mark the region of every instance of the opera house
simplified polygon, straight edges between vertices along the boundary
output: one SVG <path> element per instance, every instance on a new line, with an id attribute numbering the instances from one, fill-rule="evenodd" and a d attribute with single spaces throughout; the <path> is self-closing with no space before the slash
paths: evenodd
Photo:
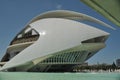
<path id="1" fill-rule="evenodd" d="M 105 42 L 107 39 L 109 35 L 110 34 L 93 26 L 91 26 L 82 22 L 83 21 L 88 21 L 90 22 L 99 24 L 99 25 L 108 27 L 112 28 L 112 27 L 101 21 L 87 15 L 80 13 L 72 11 L 62 10 L 56 10 L 54 11 L 49 11 L 38 16 L 34 18 L 26 25 L 24 29 L 19 32 L 10 43 L 5 54 L 1 60 L 1 63 L 4 63 L 2 67 L 1 66 L 1 71 L 18 71 L 47 72 L 67 72 L 72 70 L 74 66 L 79 65 L 83 63 L 90 58 L 100 50 L 105 47 Z"/>

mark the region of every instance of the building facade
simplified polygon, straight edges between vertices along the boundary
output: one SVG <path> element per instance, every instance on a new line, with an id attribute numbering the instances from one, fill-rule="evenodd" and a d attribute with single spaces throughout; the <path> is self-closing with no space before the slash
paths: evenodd
<path id="1" fill-rule="evenodd" d="M 119 68 L 120 66 L 120 59 L 117 59 L 116 62 L 116 64 Z"/>

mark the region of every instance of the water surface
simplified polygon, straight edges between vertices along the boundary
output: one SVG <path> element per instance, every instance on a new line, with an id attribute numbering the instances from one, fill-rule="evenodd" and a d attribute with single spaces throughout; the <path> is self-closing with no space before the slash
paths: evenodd
<path id="1" fill-rule="evenodd" d="M 0 72 L 0 80 L 120 80 L 120 73 L 41 73 L 27 72 Z"/>

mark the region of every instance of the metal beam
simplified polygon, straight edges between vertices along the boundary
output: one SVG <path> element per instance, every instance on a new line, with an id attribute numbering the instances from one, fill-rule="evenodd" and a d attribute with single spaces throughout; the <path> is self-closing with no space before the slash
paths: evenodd
<path id="1" fill-rule="evenodd" d="M 120 27 L 120 0 L 80 0 L 95 10 L 99 13 L 101 14 L 115 24 Z"/>

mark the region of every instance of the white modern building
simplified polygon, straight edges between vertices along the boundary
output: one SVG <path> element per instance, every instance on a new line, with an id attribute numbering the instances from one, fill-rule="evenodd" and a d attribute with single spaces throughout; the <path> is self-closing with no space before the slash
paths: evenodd
<path id="1" fill-rule="evenodd" d="M 89 25 L 83 23 L 80 21 L 88 21 L 96 23 L 102 25 L 100 26 L 104 26 L 112 28 L 112 27 L 108 25 L 101 21 L 87 15 L 76 12 L 63 10 L 57 10 L 55 11 L 51 11 L 41 14 L 38 16 L 34 18 L 27 24 L 23 30 L 19 32 L 11 42 L 7 49 L 6 53 L 2 59 L 1 62 L 5 62 L 6 63 L 2 66 L 1 71 L 30 71 L 49 72 L 62 72 L 71 71 L 73 67 L 77 65 L 82 63 L 87 60 L 100 50 L 105 47 L 105 42 L 109 35 L 109 33 Z"/>
<path id="2" fill-rule="evenodd" d="M 116 62 L 116 64 L 119 68 L 120 66 L 120 59 L 117 59 Z"/>

